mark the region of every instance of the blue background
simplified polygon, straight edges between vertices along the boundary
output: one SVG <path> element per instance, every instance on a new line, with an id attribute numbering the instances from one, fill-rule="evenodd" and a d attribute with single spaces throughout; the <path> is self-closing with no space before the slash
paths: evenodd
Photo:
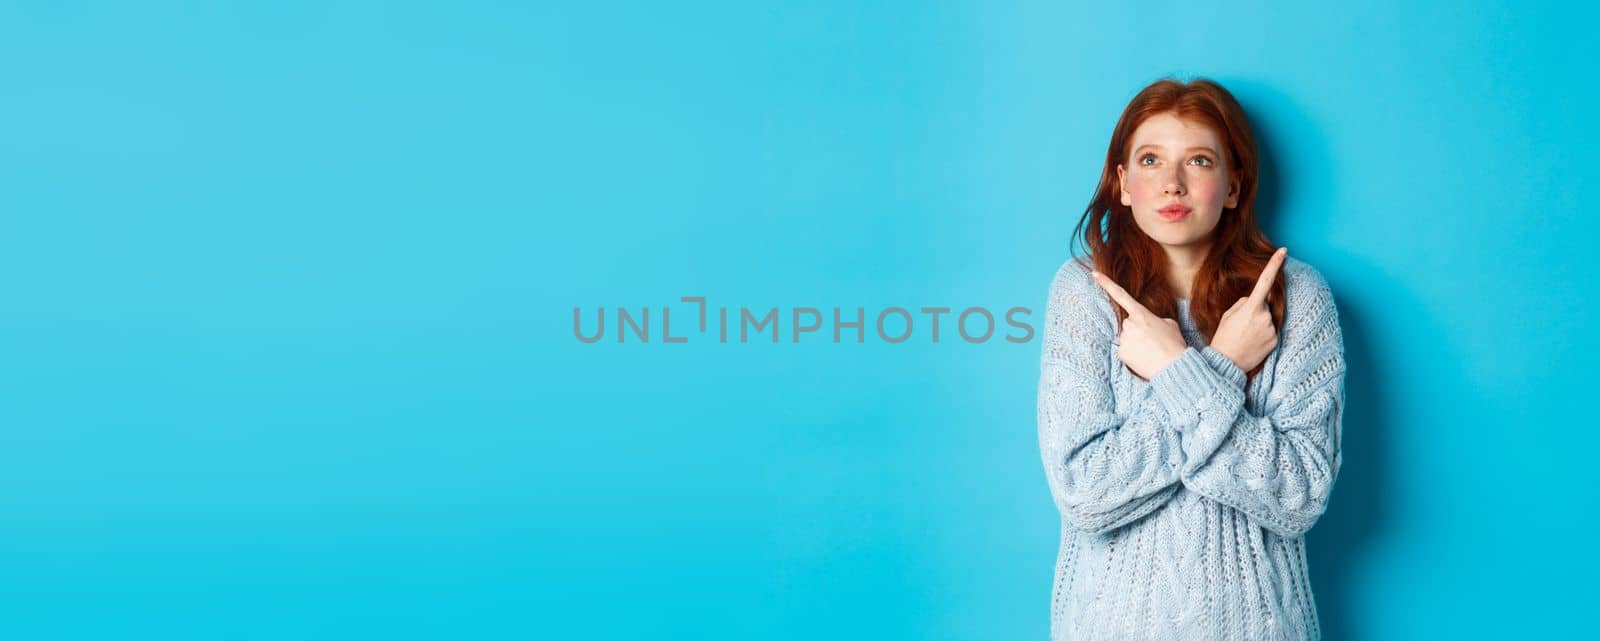
<path id="1" fill-rule="evenodd" d="M 1313 581 L 1328 639 L 1569 638 L 1588 632 L 1596 593 L 1593 370 L 1599 350 L 1594 216 L 1580 207 L 1597 181 L 1593 12 L 1509 2 L 1407 7 L 1160 3 L 1114 8 L 1036 3 L 649 3 L 602 5 L 300 3 L 96 5 L 37 2 L 0 7 L 0 497 L 0 636 L 7 638 L 1045 639 L 1058 523 L 1040 465 L 1034 411 L 1039 344 L 915 339 L 906 343 L 581 343 L 572 336 L 572 308 L 676 306 L 679 296 L 706 296 L 713 307 L 1030 306 L 1038 312 L 1095 180 L 1114 119 L 1137 88 L 1168 73 L 1218 78 L 1248 106 L 1268 156 L 1262 212 L 1270 236 L 1327 276 L 1342 310 L 1349 364 L 1345 464 L 1330 510 L 1310 535 Z"/>

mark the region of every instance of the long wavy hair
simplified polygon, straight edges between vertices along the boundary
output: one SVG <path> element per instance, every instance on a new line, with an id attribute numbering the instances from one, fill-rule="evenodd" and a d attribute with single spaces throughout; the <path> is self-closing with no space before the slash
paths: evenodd
<path id="1" fill-rule="evenodd" d="M 1168 262 L 1161 246 L 1137 227 L 1131 208 L 1121 204 L 1116 165 L 1127 163 L 1133 133 L 1148 117 L 1170 112 L 1180 119 L 1209 126 L 1224 144 L 1229 171 L 1241 181 L 1237 207 L 1224 209 L 1212 234 L 1213 243 L 1190 288 L 1190 314 L 1207 342 L 1213 337 L 1222 315 L 1238 299 L 1249 295 L 1276 247 L 1258 225 L 1254 207 L 1260 175 L 1259 157 L 1253 132 L 1242 108 L 1230 92 L 1214 81 L 1199 77 L 1186 83 L 1166 77 L 1142 89 L 1127 105 L 1113 131 L 1098 187 L 1072 235 L 1083 242 L 1096 269 L 1111 278 L 1148 309 L 1165 318 L 1177 318 L 1177 300 L 1166 278 Z M 1281 331 L 1284 316 L 1285 280 L 1281 270 L 1266 298 L 1275 326 Z M 1113 303 L 1119 328 L 1127 314 Z M 1253 378 L 1263 366 L 1259 364 L 1246 375 Z"/>

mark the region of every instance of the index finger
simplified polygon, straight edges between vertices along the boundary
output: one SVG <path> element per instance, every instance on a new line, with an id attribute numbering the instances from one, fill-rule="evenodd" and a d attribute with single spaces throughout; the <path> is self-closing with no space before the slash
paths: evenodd
<path id="1" fill-rule="evenodd" d="M 1286 257 L 1287 249 L 1280 247 L 1269 260 L 1259 277 L 1257 282 L 1250 296 L 1250 303 L 1254 305 L 1263 305 L 1267 294 L 1271 287 Z"/>
<path id="2" fill-rule="evenodd" d="M 1131 315 L 1137 314 L 1152 315 L 1152 313 L 1117 284 L 1102 273 L 1094 272 L 1093 275 L 1095 280 L 1111 297 L 1118 304 Z"/>

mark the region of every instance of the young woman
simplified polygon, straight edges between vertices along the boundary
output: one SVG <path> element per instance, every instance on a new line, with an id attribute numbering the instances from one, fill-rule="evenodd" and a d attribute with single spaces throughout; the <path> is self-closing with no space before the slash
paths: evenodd
<path id="1" fill-rule="evenodd" d="M 1304 536 L 1324 511 L 1339 469 L 1345 364 L 1338 313 L 1327 283 L 1318 271 L 1273 245 L 1258 227 L 1253 206 L 1259 175 L 1255 142 L 1242 109 L 1228 91 L 1212 81 L 1157 81 L 1133 97 L 1113 131 L 1099 186 L 1078 227 L 1090 257 L 1070 259 L 1058 269 L 1050 288 L 1038 398 L 1039 439 L 1049 487 L 1063 520 L 1052 601 L 1051 630 L 1055 641 L 1105 639 L 1258 639 L 1314 641 L 1322 637 L 1307 570 Z"/>

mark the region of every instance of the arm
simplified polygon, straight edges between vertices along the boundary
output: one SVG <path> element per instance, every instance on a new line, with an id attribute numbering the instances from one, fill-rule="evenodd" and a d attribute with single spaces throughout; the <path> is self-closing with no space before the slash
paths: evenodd
<path id="1" fill-rule="evenodd" d="M 1114 367 L 1123 367 L 1115 356 L 1108 300 L 1086 273 L 1068 272 L 1079 268 L 1069 264 L 1057 273 L 1048 305 L 1038 395 L 1038 426 L 1041 451 L 1050 491 L 1062 515 L 1077 528 L 1094 533 L 1107 532 L 1137 520 L 1161 507 L 1180 488 L 1178 470 L 1182 457 L 1181 444 L 1163 405 L 1152 400 L 1131 409 L 1117 407 L 1111 384 Z M 1227 361 L 1226 356 L 1211 350 L 1217 358 Z"/>
<path id="2" fill-rule="evenodd" d="M 1339 443 L 1345 395 L 1343 345 L 1337 310 L 1325 283 L 1315 274 L 1306 277 L 1298 295 L 1288 302 L 1299 312 L 1285 328 L 1274 380 L 1258 415 L 1246 407 L 1242 371 L 1230 362 L 1223 364 L 1205 358 L 1192 348 L 1150 380 L 1156 395 L 1174 418 L 1181 436 L 1184 459 L 1181 469 L 1182 482 L 1193 491 L 1240 510 L 1271 531 L 1285 537 L 1303 536 L 1324 512 L 1341 463 Z"/>

